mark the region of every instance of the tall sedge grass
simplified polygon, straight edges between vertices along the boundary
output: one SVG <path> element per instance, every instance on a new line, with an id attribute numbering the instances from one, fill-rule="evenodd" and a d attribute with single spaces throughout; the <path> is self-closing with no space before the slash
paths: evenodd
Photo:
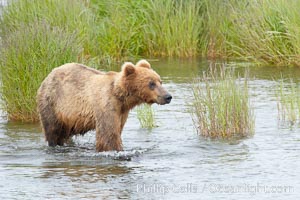
<path id="1" fill-rule="evenodd" d="M 19 30 L 22 27 L 37 22 L 42 22 L 47 23 L 50 29 L 59 27 L 59 28 L 64 30 L 67 34 L 70 33 L 76 32 L 80 38 L 83 42 L 85 54 L 89 55 L 94 48 L 95 39 L 94 38 L 96 29 L 94 25 L 96 18 L 88 7 L 85 6 L 84 1 L 62 0 L 42 0 L 44 1 L 36 0 L 22 0 L 20 1 L 9 1 L 8 6 L 4 7 L 2 11 L 2 17 L 0 22 L 1 32 L 1 36 L 5 41 L 5 37 L 10 34 L 11 31 Z M 39 29 L 38 25 L 35 29 Z"/>
<path id="2" fill-rule="evenodd" d="M 133 58 L 143 53 L 144 46 L 143 33 L 143 27 L 145 23 L 143 10 L 144 10 L 144 1 L 135 1 L 119 0 L 117 1 L 109 1 L 105 3 L 105 14 L 102 16 L 100 16 L 101 21 L 98 26 L 100 26 L 98 37 L 99 47 L 104 54 L 109 57 L 113 60 L 121 60 L 125 58 Z M 97 4 L 98 8 L 103 6 L 103 4 Z"/>
<path id="3" fill-rule="evenodd" d="M 146 50 L 146 54 L 154 56 L 170 56 L 189 57 L 198 55 L 198 47 L 200 40 L 199 35 L 202 31 L 204 26 L 203 21 L 199 14 L 202 4 L 194 0 L 181 0 L 177 1 L 169 0 L 164 1 L 156 0 L 148 1 L 148 2 L 144 11 L 145 21 L 144 29 Z"/>
<path id="4" fill-rule="evenodd" d="M 267 64 L 284 66 L 289 65 L 300 65 L 299 59 L 300 47 L 300 14 L 298 9 L 300 5 L 300 1 L 268 0 L 262 1 L 240 1 L 239 3 L 231 2 L 230 14 L 226 17 L 229 22 L 228 27 L 224 30 L 223 35 L 225 36 L 226 48 L 226 53 L 228 57 L 234 57 L 241 58 L 263 64 Z"/>
<path id="5" fill-rule="evenodd" d="M 51 28 L 50 25 L 45 22 L 35 22 L 28 25 L 20 25 L 18 30 L 12 31 L 3 39 L 2 44 L 0 61 L 1 79 L 1 96 L 4 103 L 3 108 L 8 114 L 8 118 L 12 120 L 33 121 L 37 121 L 36 104 L 36 92 L 42 81 L 53 68 L 62 64 L 76 60 L 82 49 L 77 33 L 69 33 L 59 27 Z"/>
<path id="6" fill-rule="evenodd" d="M 199 34 L 202 30 L 203 26 L 203 20 L 199 17 L 200 5 L 194 0 L 181 0 L 177 1 L 169 0 L 162 1 L 158 0 L 144 1 L 137 1 L 119 0 L 117 1 L 109 1 L 104 4 L 99 3 L 95 4 L 97 8 L 101 10 L 105 7 L 105 12 L 98 18 L 101 19 L 98 38 L 99 46 L 103 53 L 112 58 L 119 60 L 125 57 L 130 58 L 142 55 L 155 56 L 167 56 L 188 57 L 198 55 Z"/>
<path id="7" fill-rule="evenodd" d="M 230 10 L 234 8 L 238 8 L 239 1 L 230 0 L 226 1 L 218 1 L 204 0 L 199 2 L 202 2 L 200 17 L 203 21 L 203 29 L 200 35 L 200 42 L 199 49 L 202 55 L 206 56 L 211 59 L 218 58 L 224 58 L 227 56 L 226 47 L 226 36 L 228 32 L 232 26 L 230 15 L 231 11 Z"/>
<path id="8" fill-rule="evenodd" d="M 160 1 L 156 0 L 139 1 L 119 0 L 115 1 L 91 0 L 47 0 L 43 1 L 37 0 L 24 0 L 20 1 L 12 1 L 3 11 L 1 34 L 9 34 L 9 30 L 18 28 L 20 24 L 29 24 L 33 21 L 45 20 L 51 27 L 60 27 L 69 32 L 77 31 L 83 40 L 84 58 L 94 61 L 109 60 L 116 60 L 131 59 L 137 56 L 167 56 L 188 57 L 202 55 L 212 58 L 224 57 L 244 59 L 266 64 L 281 65 L 295 65 L 300 66 L 299 58 L 300 44 L 300 15 L 298 11 L 300 1 L 270 0 L 259 1 L 235 0 L 220 1 L 200 0 L 181 0 L 177 1 L 171 0 Z"/>
<path id="9" fill-rule="evenodd" d="M 142 128 L 146 128 L 150 129 L 156 127 L 155 116 L 155 114 L 153 108 L 152 109 L 151 105 L 146 104 L 142 104 L 136 108 L 137 112 L 137 116 L 139 121 Z"/>
<path id="10" fill-rule="evenodd" d="M 43 1 L 35 0 L 23 0 L 21 1 L 11 1 L 2 11 L 2 17 L 0 22 L 1 34 L 0 64 L 1 76 L 1 88 L 2 108 L 7 112 L 8 120 L 37 121 L 38 118 L 36 110 L 36 92 L 42 81 L 53 68 L 68 62 L 74 62 L 85 59 L 83 55 L 88 54 L 90 45 L 86 36 L 90 29 L 88 25 L 92 18 L 88 12 L 84 9 L 84 4 L 79 1 L 74 2 L 69 0 L 60 1 L 56 0 L 47 0 Z"/>
<path id="11" fill-rule="evenodd" d="M 233 69 L 227 69 L 224 65 L 219 69 L 210 68 L 210 71 L 204 73 L 202 77 L 195 79 L 195 80 L 192 86 L 193 98 L 192 109 L 192 113 L 195 126 L 200 134 L 207 137 L 216 138 L 227 138 L 244 137 L 254 133 L 254 119 L 253 110 L 251 106 L 248 88 L 248 80 L 247 76 L 243 79 L 235 77 Z"/>
<path id="12" fill-rule="evenodd" d="M 295 123 L 300 120 L 300 89 L 294 81 L 293 79 L 290 79 L 289 83 L 287 83 L 282 80 L 277 84 L 276 93 L 277 100 L 278 116 L 279 120 L 285 123 L 287 122 L 291 125 L 297 124 Z"/>

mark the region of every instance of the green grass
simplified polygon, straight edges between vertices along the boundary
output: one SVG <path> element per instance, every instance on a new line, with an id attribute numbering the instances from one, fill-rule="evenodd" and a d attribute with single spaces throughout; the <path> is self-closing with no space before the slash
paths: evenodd
<path id="1" fill-rule="evenodd" d="M 3 16 L 0 22 L 1 32 L 0 66 L 1 74 L 1 88 L 2 108 L 7 114 L 9 120 L 32 121 L 38 121 L 38 116 L 36 110 L 36 93 L 43 79 L 50 73 L 53 68 L 68 62 L 84 61 L 90 50 L 90 42 L 93 42 L 87 36 L 91 31 L 89 24 L 93 19 L 84 7 L 84 4 L 79 1 L 63 0 L 65 1 L 51 0 L 40 1 L 38 0 L 24 0 L 20 1 L 11 1 L 7 7 L 3 10 Z"/>
<path id="2" fill-rule="evenodd" d="M 103 53 L 114 60 L 119 60 L 131 58 L 135 57 L 141 54 L 143 51 L 144 44 L 143 43 L 143 34 L 142 28 L 144 25 L 143 13 L 142 13 L 144 5 L 143 1 L 132 1 L 121 0 L 117 1 L 109 1 L 105 4 L 106 12 L 104 16 L 100 17 L 101 19 L 100 25 L 101 27 L 98 37 L 99 47 Z"/>
<path id="3" fill-rule="evenodd" d="M 50 25 L 45 22 L 36 22 L 29 25 L 22 25 L 18 30 L 12 31 L 3 39 L 1 51 L 0 65 L 2 86 L 1 89 L 1 96 L 4 103 L 3 108 L 8 114 L 9 120 L 36 121 L 37 119 L 36 106 L 36 92 L 42 81 L 53 68 L 62 64 L 76 60 L 82 49 L 77 32 L 69 33 L 59 27 L 51 28 Z"/>
<path id="4" fill-rule="evenodd" d="M 155 116 L 155 114 L 153 108 L 152 109 L 151 105 L 146 104 L 142 104 L 136 108 L 137 112 L 137 117 L 139 121 L 142 128 L 146 128 L 150 129 L 156 127 Z"/>
<path id="5" fill-rule="evenodd" d="M 93 26 L 96 19 L 89 8 L 85 6 L 84 1 L 62 0 L 42 0 L 44 1 L 36 0 L 23 0 L 21 1 L 10 1 L 7 7 L 4 7 L 3 11 L 3 16 L 0 22 L 1 28 L 1 36 L 3 39 L 11 33 L 23 27 L 23 26 L 38 22 L 42 22 L 49 25 L 50 29 L 54 28 L 58 28 L 64 29 L 65 32 L 70 33 L 77 32 L 78 35 L 83 42 L 84 46 L 83 46 L 85 54 L 90 54 L 90 53 L 94 47 L 94 41 L 93 37 L 96 30 Z M 36 27 L 37 29 L 40 27 Z"/>
<path id="6" fill-rule="evenodd" d="M 297 123 L 300 119 L 300 89 L 297 85 L 297 84 L 294 80 L 290 78 L 288 82 L 284 82 L 283 78 L 277 85 L 276 90 L 276 91 L 278 113 L 278 119 L 284 123 L 288 123 L 292 126 Z"/>
<path id="7" fill-rule="evenodd" d="M 169 0 L 162 1 L 158 0 L 148 1 L 144 10 L 145 22 L 143 29 L 146 48 L 145 53 L 152 56 L 165 56 L 190 57 L 198 55 L 199 35 L 202 31 L 203 27 L 203 20 L 199 14 L 201 6 L 197 1 L 191 0 L 181 0 L 177 1 Z"/>
<path id="8" fill-rule="evenodd" d="M 264 64 L 282 66 L 289 66 L 293 65 L 299 66 L 300 62 L 299 58 L 300 22 L 300 14 L 297 9 L 300 5 L 300 1 L 268 0 L 262 1 L 229 1 L 231 6 L 227 11 L 228 14 L 225 20 L 221 20 L 226 24 L 225 28 L 221 29 L 224 40 L 226 52 L 225 55 L 228 57 L 241 58 L 245 60 L 253 61 L 260 64 Z"/>
<path id="9" fill-rule="evenodd" d="M 188 57 L 203 55 L 212 58 L 236 58 L 253 61 L 258 63 L 278 65 L 295 65 L 300 66 L 299 56 L 300 46 L 300 14 L 297 9 L 300 5 L 300 1 L 270 0 L 261 1 L 233 0 L 221 1 L 199 0 L 181 0 L 177 1 L 171 0 L 162 1 L 158 0 L 137 1 L 123 0 L 112 1 L 96 0 L 87 1 L 81 0 L 23 0 L 14 2 L 4 9 L 1 30 L 2 35 L 10 34 L 10 30 L 17 29 L 23 24 L 29 24 L 35 21 L 45 21 L 52 27 L 60 27 L 69 32 L 77 31 L 83 42 L 84 53 L 83 58 L 95 64 L 131 59 L 138 56 L 165 56 Z"/>
<path id="10" fill-rule="evenodd" d="M 192 95 L 193 99 L 192 106 L 192 114 L 195 127 L 200 134 L 206 137 L 217 138 L 221 138 L 225 139 L 239 137 L 237 138 L 248 136 L 254 134 L 254 125 L 255 121 L 253 113 L 253 108 L 251 107 L 248 86 L 248 79 L 246 75 L 244 79 L 236 77 L 232 69 L 227 69 L 225 65 L 218 68 L 214 66 L 200 77 L 196 79 L 192 85 Z"/>
<path id="11" fill-rule="evenodd" d="M 99 20 L 100 32 L 98 36 L 99 47 L 102 53 L 117 60 L 144 55 L 151 56 L 168 56 L 187 57 L 194 56 L 198 54 L 199 33 L 204 24 L 199 16 L 200 5 L 194 0 L 185 0 L 176 1 L 170 0 L 162 1 L 158 0 L 146 1 L 137 1 L 119 0 L 117 1 L 110 1 L 102 4 L 98 2 L 95 8 L 101 10 L 105 7 L 105 13 L 100 14 Z"/>

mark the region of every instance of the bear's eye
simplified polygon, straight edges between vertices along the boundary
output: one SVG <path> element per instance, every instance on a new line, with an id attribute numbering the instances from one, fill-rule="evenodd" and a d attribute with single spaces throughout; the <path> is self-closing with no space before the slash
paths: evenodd
<path id="1" fill-rule="evenodd" d="M 154 81 L 150 81 L 149 84 L 149 88 L 152 90 L 154 90 L 155 86 L 156 88 L 156 83 Z"/>

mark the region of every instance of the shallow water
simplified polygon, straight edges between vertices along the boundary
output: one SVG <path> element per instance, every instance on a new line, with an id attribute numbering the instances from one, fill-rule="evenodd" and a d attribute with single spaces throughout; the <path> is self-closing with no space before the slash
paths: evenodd
<path id="1" fill-rule="evenodd" d="M 298 199 L 300 195 L 300 132 L 298 127 L 291 128 L 279 125 L 277 118 L 277 107 L 274 92 L 275 80 L 283 75 L 300 77 L 300 70 L 291 68 L 282 70 L 271 67 L 250 68 L 250 76 L 254 77 L 250 83 L 251 91 L 251 99 L 254 105 L 256 120 L 255 136 L 247 139 L 226 142 L 206 139 L 198 135 L 194 127 L 186 105 L 189 101 L 190 95 L 189 83 L 192 77 L 202 72 L 208 65 L 208 61 L 194 60 L 165 60 L 157 62 L 152 62 L 155 69 L 162 77 L 166 87 L 173 96 L 171 104 L 163 106 L 154 105 L 158 127 L 151 130 L 141 129 L 135 111 L 131 112 L 122 135 L 125 152 L 117 152 L 95 153 L 95 132 L 90 132 L 84 136 L 75 137 L 72 144 L 62 147 L 48 148 L 38 124 L 9 123 L 3 118 L 0 122 L 0 199 L 109 199 L 239 199 L 260 199 L 264 198 L 283 199 Z M 234 63 L 230 65 L 236 66 L 238 70 L 242 70 L 248 64 Z"/>

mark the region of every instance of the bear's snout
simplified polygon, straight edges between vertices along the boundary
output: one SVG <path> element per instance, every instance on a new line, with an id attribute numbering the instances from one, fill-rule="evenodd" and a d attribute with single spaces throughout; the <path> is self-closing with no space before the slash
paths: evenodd
<path id="1" fill-rule="evenodd" d="M 172 96 L 168 93 L 164 94 L 166 95 L 158 96 L 157 103 L 161 105 L 168 104 L 171 102 Z"/>
<path id="2" fill-rule="evenodd" d="M 172 96 L 170 94 L 166 94 L 164 97 L 164 100 L 166 104 L 170 103 L 172 99 Z"/>
<path id="3" fill-rule="evenodd" d="M 172 95 L 168 92 L 161 86 L 156 88 L 158 89 L 156 90 L 157 94 L 156 103 L 161 105 L 168 104 L 170 103 L 172 99 Z"/>

